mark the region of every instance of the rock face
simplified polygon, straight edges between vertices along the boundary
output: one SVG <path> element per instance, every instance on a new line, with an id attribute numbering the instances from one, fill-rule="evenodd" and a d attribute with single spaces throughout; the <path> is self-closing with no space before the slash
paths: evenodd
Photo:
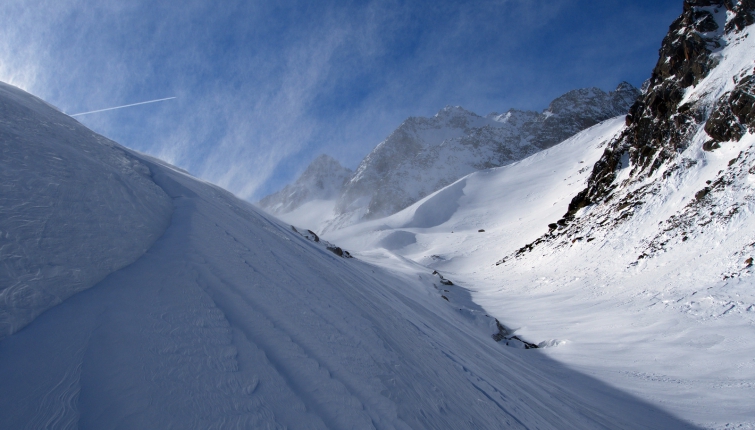
<path id="1" fill-rule="evenodd" d="M 280 214 L 287 213 L 297 208 L 306 202 L 319 199 L 324 200 L 334 199 L 339 195 L 345 182 L 351 177 L 352 172 L 349 168 L 342 167 L 338 161 L 331 157 L 323 154 L 315 159 L 293 185 L 288 185 L 283 189 L 262 199 L 258 204 L 273 214 Z"/>
<path id="2" fill-rule="evenodd" d="M 705 153 L 742 140 L 745 135 L 755 133 L 755 80 L 752 61 L 755 45 L 750 39 L 750 27 L 754 22 L 755 0 L 685 0 L 683 12 L 672 24 L 661 46 L 659 60 L 642 94 L 632 106 L 626 118 L 626 127 L 620 135 L 608 144 L 602 157 L 595 165 L 585 188 L 573 198 L 564 217 L 551 225 L 550 232 L 519 250 L 518 255 L 531 251 L 539 244 L 554 241 L 559 243 L 591 235 L 626 222 L 651 201 L 666 201 L 696 180 L 697 171 L 716 160 L 705 158 Z M 748 148 L 710 179 L 705 187 L 683 198 L 690 202 L 684 208 L 660 223 L 666 230 L 646 242 L 649 254 L 662 248 L 663 239 L 677 229 L 683 230 L 695 224 L 697 217 L 705 215 L 704 226 L 711 222 L 709 218 L 720 210 L 710 208 L 722 205 L 734 187 L 743 192 L 740 200 L 749 200 L 755 191 L 736 183 L 747 184 L 738 175 L 746 171 L 754 156 Z M 718 220 L 725 223 L 731 214 L 724 216 L 724 210 Z M 689 231 L 680 231 L 680 236 L 686 242 Z M 729 210 L 736 212 L 741 205 L 734 204 Z M 666 187 L 664 182 L 674 182 L 674 188 Z"/>
<path id="3" fill-rule="evenodd" d="M 483 117 L 459 107 L 446 107 L 431 118 L 411 117 L 405 121 L 370 153 L 365 157 L 356 170 L 345 182 L 340 182 L 345 170 L 339 166 L 331 167 L 336 173 L 332 185 L 344 184 L 338 191 L 333 218 L 325 224 L 323 230 L 338 228 L 363 220 L 379 218 L 393 214 L 437 190 L 474 171 L 509 164 L 560 142 L 582 130 L 609 118 L 625 114 L 640 92 L 628 83 L 621 83 L 615 91 L 607 92 L 594 88 L 573 90 L 555 99 L 544 112 L 524 111 L 512 109 L 503 114 L 495 113 Z M 318 158 L 295 184 L 260 201 L 260 206 L 277 215 L 292 211 L 307 201 L 325 194 L 313 192 L 313 178 L 322 178 L 326 173 L 322 170 L 325 163 Z M 330 163 L 334 166 L 338 163 L 331 159 Z M 320 172 L 313 176 L 309 171 Z"/>

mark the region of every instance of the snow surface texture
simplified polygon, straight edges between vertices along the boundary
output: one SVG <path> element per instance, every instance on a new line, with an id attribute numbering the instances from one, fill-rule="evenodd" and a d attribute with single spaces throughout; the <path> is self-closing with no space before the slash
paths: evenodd
<path id="1" fill-rule="evenodd" d="M 752 128 L 742 127 L 742 138 L 712 144 L 704 128 L 707 119 L 754 73 L 755 43 L 751 26 L 733 26 L 746 3 L 687 2 L 684 10 L 691 22 L 709 33 L 672 27 L 668 41 L 688 37 L 712 48 L 712 68 L 693 85 L 689 81 L 672 107 L 682 106 L 697 119 L 670 118 L 671 127 L 682 124 L 678 141 L 661 141 L 675 150 L 659 151 L 639 165 L 652 142 L 636 142 L 638 147 L 621 146 L 631 131 L 622 117 L 598 125 L 557 146 L 512 165 L 472 174 L 394 215 L 324 235 L 364 259 L 377 263 L 393 254 L 438 270 L 472 292 L 472 299 L 493 316 L 504 319 L 524 339 L 545 347 L 544 354 L 709 428 L 755 428 L 755 280 L 752 267 L 755 256 L 755 139 Z M 596 180 L 590 187 L 607 190 L 602 201 L 594 201 L 573 214 L 574 219 L 563 219 L 573 197 L 585 188 L 592 171 L 604 168 L 612 157 L 616 163 L 610 187 Z M 663 56 L 657 70 L 680 62 L 678 58 Z M 655 85 L 674 85 L 674 77 L 661 77 Z M 649 116 L 651 126 L 664 126 L 663 121 Z M 678 50 L 679 57 L 692 56 L 687 48 Z"/>
<path id="2" fill-rule="evenodd" d="M 144 253 L 167 227 L 172 209 L 171 201 L 165 193 L 151 181 L 149 168 L 114 143 L 94 133 L 40 100 L 5 84 L 0 84 L 0 339 L 18 331 L 41 313 L 76 293 L 90 287 L 110 273 L 131 263 Z"/>
<path id="3" fill-rule="evenodd" d="M 626 113 L 640 92 L 627 83 L 622 83 L 613 91 L 608 93 L 596 88 L 582 89 L 571 91 L 554 100 L 544 112 L 510 110 L 503 114 L 493 113 L 484 118 L 459 107 L 447 107 L 431 118 L 413 117 L 406 120 L 384 141 L 379 144 L 360 164 L 357 169 L 337 191 L 331 213 L 323 213 L 319 220 L 313 219 L 309 210 L 296 210 L 313 199 L 328 200 L 323 197 L 307 197 L 301 190 L 300 182 L 309 183 L 313 180 L 303 178 L 310 172 L 320 172 L 317 176 L 325 180 L 332 175 L 341 176 L 322 169 L 323 163 L 318 158 L 295 184 L 260 201 L 259 206 L 294 223 L 302 224 L 321 232 L 343 227 L 368 219 L 383 217 L 396 212 L 439 189 L 474 171 L 508 164 L 556 144 L 576 133 L 603 120 Z M 318 209 L 325 209 L 327 205 L 322 202 L 312 205 Z M 333 167 L 333 172 L 341 172 L 341 165 Z"/>
<path id="4" fill-rule="evenodd" d="M 508 348 L 491 340 L 490 326 L 481 326 L 483 311 L 471 301 L 467 290 L 440 283 L 441 277 L 405 259 L 389 255 L 391 272 L 355 259 L 341 258 L 308 233 L 297 232 L 224 191 L 158 161 L 102 141 L 99 146 L 71 147 L 70 139 L 53 137 L 61 127 L 48 127 L 51 138 L 37 139 L 32 133 L 26 145 L 12 146 L 29 165 L 17 175 L 40 171 L 39 148 L 50 148 L 69 157 L 66 169 L 50 170 L 50 180 L 67 187 L 80 166 L 105 164 L 117 152 L 151 172 L 151 179 L 170 197 L 173 209 L 169 224 L 157 241 L 133 263 L 110 273 L 104 280 L 50 308 L 20 331 L 0 341 L 0 428 L 197 428 L 397 429 L 532 428 L 690 428 L 688 424 L 661 410 L 583 374 L 568 369 L 535 350 Z M 4 107 L 15 97 L 28 107 L 24 131 L 45 130 L 45 118 L 68 125 L 70 120 L 16 90 L 0 93 Z M 61 199 L 58 211 L 67 214 L 61 230 L 82 216 L 94 226 L 110 222 L 111 212 L 82 209 L 76 199 Z M 157 193 L 151 186 L 129 188 L 135 194 L 116 192 L 122 183 L 102 181 L 116 189 L 96 201 L 113 207 L 128 208 L 132 199 Z M 69 133 L 80 142 L 92 133 L 76 125 Z M 101 249 L 102 258 L 114 258 L 122 249 L 109 247 Z M 10 217 L 26 213 L 22 204 L 5 209 Z M 109 171 L 116 176 L 124 168 L 117 163 Z M 19 125 L 2 122 L 3 132 Z"/>

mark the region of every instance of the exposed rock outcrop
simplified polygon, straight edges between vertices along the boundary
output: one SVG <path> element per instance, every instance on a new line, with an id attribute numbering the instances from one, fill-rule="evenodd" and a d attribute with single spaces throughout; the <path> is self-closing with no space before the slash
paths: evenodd
<path id="1" fill-rule="evenodd" d="M 518 250 L 514 255 L 504 258 L 501 262 L 532 251 L 542 244 L 549 243 L 565 246 L 581 238 L 607 231 L 630 219 L 651 200 L 665 200 L 659 194 L 674 192 L 664 188 L 664 182 L 672 179 L 680 186 L 689 181 L 684 173 L 700 166 L 699 149 L 713 151 L 730 142 L 740 141 L 746 133 L 755 133 L 755 78 L 753 74 L 751 43 L 746 28 L 754 22 L 755 0 L 685 0 L 682 15 L 673 22 L 659 52 L 659 59 L 641 95 L 632 106 L 626 118 L 626 126 L 618 137 L 609 142 L 601 158 L 594 166 L 585 188 L 573 197 L 563 218 L 549 225 L 549 232 Z M 704 187 L 691 196 L 686 207 L 659 224 L 664 230 L 646 240 L 647 253 L 640 254 L 644 258 L 662 248 L 671 231 L 679 229 L 679 237 L 687 240 L 687 231 L 698 225 L 707 225 L 712 217 L 724 223 L 737 210 L 735 202 L 725 203 L 723 194 L 712 200 L 711 193 L 722 193 L 727 184 L 733 186 L 741 182 L 737 177 L 751 157 L 749 150 L 733 161 Z M 723 60 L 729 63 L 722 69 L 716 69 Z M 720 210 L 723 205 L 732 206 L 726 210 Z"/>

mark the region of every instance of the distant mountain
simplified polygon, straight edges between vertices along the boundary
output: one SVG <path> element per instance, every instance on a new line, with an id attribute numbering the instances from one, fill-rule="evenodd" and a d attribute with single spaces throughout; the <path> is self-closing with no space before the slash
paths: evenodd
<path id="1" fill-rule="evenodd" d="M 269 212 L 276 214 L 284 214 L 290 212 L 305 203 L 314 200 L 330 200 L 338 197 L 345 183 L 351 176 L 353 172 L 349 169 L 341 166 L 339 162 L 330 156 L 322 154 L 311 163 L 294 184 L 288 185 L 283 189 L 262 199 L 258 204 Z"/>
<path id="2" fill-rule="evenodd" d="M 365 158 L 339 191 L 331 217 L 312 227 L 327 231 L 365 220 L 383 217 L 399 211 L 435 191 L 474 171 L 509 164 L 556 144 L 582 130 L 609 118 L 625 114 L 639 94 L 639 90 L 627 83 L 621 83 L 614 92 L 606 92 L 596 88 L 573 90 L 554 100 L 544 112 L 524 111 L 512 109 L 502 114 L 494 113 L 483 117 L 459 107 L 446 107 L 431 118 L 413 117 L 406 120 Z M 264 209 L 279 215 L 293 211 L 313 197 L 305 197 L 297 185 L 301 181 L 306 182 L 303 175 L 295 184 L 258 202 Z"/>

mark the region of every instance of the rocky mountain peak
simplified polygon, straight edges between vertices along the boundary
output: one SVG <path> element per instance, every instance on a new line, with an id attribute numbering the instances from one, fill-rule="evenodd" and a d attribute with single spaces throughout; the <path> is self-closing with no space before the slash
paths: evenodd
<path id="1" fill-rule="evenodd" d="M 596 165 L 587 188 L 574 199 L 567 215 L 571 216 L 582 207 L 605 198 L 616 185 L 614 181 L 617 169 L 621 168 L 619 160 L 625 152 L 634 168 L 630 176 L 640 179 L 651 174 L 668 160 L 685 150 L 693 133 L 708 120 L 708 104 L 703 101 L 682 103 L 687 89 L 700 83 L 719 62 L 719 57 L 711 54 L 713 50 L 718 50 L 725 43 L 721 38 L 727 33 L 741 30 L 740 26 L 731 23 L 752 21 L 751 11 L 755 8 L 755 1 L 742 1 L 735 5 L 729 0 L 685 0 L 683 13 L 670 27 L 668 35 L 663 39 L 658 62 L 653 71 L 645 92 L 632 106 L 626 118 L 627 127 L 622 136 L 608 147 L 603 157 Z M 728 113 L 713 114 L 714 123 L 706 127 L 721 139 L 726 139 L 731 133 L 716 124 L 731 122 Z M 733 13 L 727 22 L 727 10 Z M 716 121 L 715 117 L 721 117 L 723 121 Z"/>

